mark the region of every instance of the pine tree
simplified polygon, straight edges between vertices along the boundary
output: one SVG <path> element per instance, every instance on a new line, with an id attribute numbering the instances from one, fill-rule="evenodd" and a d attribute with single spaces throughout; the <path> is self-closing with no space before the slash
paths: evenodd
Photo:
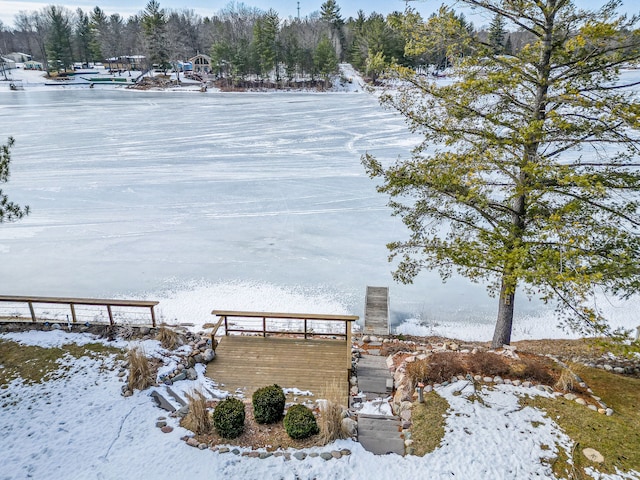
<path id="1" fill-rule="evenodd" d="M 7 195 L 0 189 L 0 223 L 15 221 L 29 214 L 29 206 L 22 207 L 10 201 L 9 200 Z M 9 137 L 6 145 L 0 145 L 0 184 L 5 183 L 8 181 L 10 174 L 10 163 L 11 159 L 10 154 L 10 150 L 14 143 L 14 139 Z"/>
<path id="2" fill-rule="evenodd" d="M 46 48 L 49 65 L 49 71 L 53 70 L 57 71 L 61 69 L 66 70 L 72 66 L 73 60 L 73 56 L 71 43 L 72 31 L 70 16 L 68 12 L 62 7 L 50 5 L 45 9 L 50 26 L 50 28 L 46 43 Z"/>
<path id="3" fill-rule="evenodd" d="M 165 71 L 170 67 L 169 60 L 169 55 L 166 34 L 166 26 L 167 22 L 165 10 L 160 8 L 160 4 L 155 0 L 150 0 L 146 7 L 142 17 L 142 26 L 147 47 L 149 66 L 156 66 Z"/>
<path id="4" fill-rule="evenodd" d="M 504 47 L 505 37 L 507 34 L 505 27 L 505 21 L 503 16 L 499 14 L 496 14 L 493 19 L 490 25 L 489 31 L 488 42 L 492 46 L 493 50 L 496 54 L 500 54 L 504 52 Z"/>
<path id="5" fill-rule="evenodd" d="M 450 84 L 442 85 L 398 67 L 400 93 L 383 95 L 384 103 L 398 110 L 407 120 L 412 131 L 425 135 L 422 143 L 413 150 L 412 158 L 387 167 L 369 154 L 362 159 L 369 174 L 382 180 L 379 191 L 391 196 L 390 205 L 411 232 L 408 240 L 390 243 L 391 257 L 401 259 L 394 275 L 398 281 L 409 282 L 423 269 L 437 269 L 445 281 L 454 271 L 475 281 L 486 283 L 490 293 L 500 298 L 492 346 L 497 347 L 510 343 L 517 287 L 557 305 L 560 323 L 584 334 L 614 334 L 594 300 L 595 290 L 624 299 L 640 291 L 640 100 L 630 87 L 634 78 L 620 76 L 620 66 L 640 60 L 640 32 L 635 26 L 640 19 L 616 16 L 617 2 L 611 2 L 597 11 L 577 10 L 569 1 L 543 0 L 463 0 L 466 4 L 492 12 L 525 30 L 532 40 L 511 57 L 495 56 L 471 36 L 460 40 L 461 45 L 471 45 L 476 53 L 461 61 Z"/>

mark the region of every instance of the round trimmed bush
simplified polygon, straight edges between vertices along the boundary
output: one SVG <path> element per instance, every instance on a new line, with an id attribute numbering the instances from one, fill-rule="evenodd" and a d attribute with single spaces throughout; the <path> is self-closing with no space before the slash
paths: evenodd
<path id="1" fill-rule="evenodd" d="M 305 439 L 320 432 L 314 415 L 312 411 L 304 405 L 297 404 L 290 407 L 283 421 L 286 432 L 292 439 Z"/>
<path id="2" fill-rule="evenodd" d="M 235 398 L 227 398 L 218 404 L 213 413 L 213 421 L 215 429 L 221 437 L 230 439 L 238 437 L 244 431 L 245 411 L 244 403 L 240 400 Z"/>
<path id="3" fill-rule="evenodd" d="M 275 384 L 274 385 L 263 387 L 255 391 L 252 397 L 252 401 L 254 412 L 254 417 L 257 422 L 263 424 L 268 424 L 277 422 L 283 418 L 286 399 L 282 388 Z"/>

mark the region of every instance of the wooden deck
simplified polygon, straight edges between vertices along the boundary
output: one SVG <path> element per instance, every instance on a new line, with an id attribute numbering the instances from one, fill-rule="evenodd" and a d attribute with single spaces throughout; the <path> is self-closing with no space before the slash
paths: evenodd
<path id="1" fill-rule="evenodd" d="M 389 314 L 388 287 L 375 287 L 367 286 L 365 306 L 364 329 L 365 334 L 381 336 L 389 335 Z"/>
<path id="2" fill-rule="evenodd" d="M 313 399 L 324 398 L 326 387 L 334 382 L 344 394 L 344 401 L 347 405 L 349 391 L 348 378 L 349 372 L 345 363 L 345 350 L 352 347 L 343 340 L 330 340 L 295 338 L 288 337 L 227 335 L 222 337 L 216 351 L 216 358 L 207 366 L 206 375 L 219 384 L 224 384 L 223 388 L 233 393 L 238 389 L 242 390 L 246 398 L 250 398 L 256 389 L 275 383 L 284 388 L 295 388 L 311 391 L 314 395 Z"/>

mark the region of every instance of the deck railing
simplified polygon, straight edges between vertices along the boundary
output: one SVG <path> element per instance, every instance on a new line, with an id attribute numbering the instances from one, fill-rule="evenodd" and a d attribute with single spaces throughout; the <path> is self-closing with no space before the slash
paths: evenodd
<path id="1" fill-rule="evenodd" d="M 358 320 L 359 316 L 345 315 L 332 315 L 293 313 L 259 312 L 213 310 L 212 314 L 218 316 L 220 320 L 212 333 L 212 338 L 224 323 L 224 336 L 236 333 L 243 333 L 256 334 L 266 337 L 270 335 L 288 335 L 307 338 L 316 337 L 344 338 L 347 346 L 347 368 L 351 369 L 351 338 L 352 322 Z"/>
<path id="2" fill-rule="evenodd" d="M 0 296 L 0 302 L 12 304 L 27 304 L 29 311 L 29 316 L 32 322 L 43 321 L 60 321 L 60 319 L 46 317 L 37 315 L 35 306 L 42 305 L 68 305 L 73 323 L 77 323 L 78 317 L 75 306 L 84 306 L 105 307 L 111 325 L 115 324 L 113 307 L 144 308 L 149 308 L 151 324 L 155 328 L 156 322 L 154 307 L 160 302 L 154 301 L 123 300 L 88 298 L 43 297 L 27 296 Z M 2 317 L 6 318 L 24 318 L 19 314 Z"/>

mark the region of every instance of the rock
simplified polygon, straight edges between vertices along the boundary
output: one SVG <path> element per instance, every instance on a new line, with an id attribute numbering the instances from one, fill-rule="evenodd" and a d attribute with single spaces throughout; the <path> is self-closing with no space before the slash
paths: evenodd
<path id="1" fill-rule="evenodd" d="M 186 378 L 189 380 L 196 380 L 198 377 L 198 375 L 195 369 L 194 368 L 190 368 L 186 370 Z"/>
<path id="2" fill-rule="evenodd" d="M 403 410 L 400 414 L 400 416 L 403 421 L 407 421 L 407 422 L 411 420 L 412 414 L 411 409 L 405 409 L 407 410 Z"/>
<path id="3" fill-rule="evenodd" d="M 182 371 L 174 377 L 173 377 L 172 381 L 175 382 L 183 380 L 187 378 L 185 371 Z"/>
<path id="4" fill-rule="evenodd" d="M 577 397 L 575 394 L 571 393 L 566 393 L 565 395 L 564 393 L 564 398 L 570 401 L 574 401 Z"/>
<path id="5" fill-rule="evenodd" d="M 59 330 L 62 329 L 61 325 L 57 323 L 55 323 L 51 325 L 51 328 L 55 330 Z"/>
<path id="6" fill-rule="evenodd" d="M 235 455 L 239 455 L 240 454 L 240 450 L 236 448 L 235 448 L 231 450 L 231 453 Z"/>
<path id="7" fill-rule="evenodd" d="M 583 448 L 583 453 L 588 460 L 595 463 L 602 463 L 604 462 L 604 458 L 601 453 L 596 450 L 592 448 Z"/>
<path id="8" fill-rule="evenodd" d="M 351 437 L 355 436 L 357 432 L 357 422 L 351 418 L 347 417 L 348 418 L 343 418 L 341 424 L 342 430 L 346 433 Z"/>
<path id="9" fill-rule="evenodd" d="M 189 437 L 186 442 L 187 444 L 188 445 L 192 447 L 198 447 L 200 443 L 198 440 L 192 437 Z"/>
<path id="10" fill-rule="evenodd" d="M 305 459 L 307 455 L 306 453 L 301 451 L 298 451 L 293 454 L 293 457 L 297 459 L 298 460 L 303 460 Z"/>
<path id="11" fill-rule="evenodd" d="M 497 384 L 502 384 L 504 383 L 503 379 L 499 376 L 495 376 L 493 379 L 493 382 Z"/>
<path id="12" fill-rule="evenodd" d="M 205 363 L 210 363 L 215 357 L 215 352 L 210 348 L 209 348 L 205 350 L 202 356 Z"/>
<path id="13" fill-rule="evenodd" d="M 120 377 L 120 378 L 125 376 L 126 375 L 126 371 L 125 370 L 121 370 L 121 372 L 120 370 L 117 376 Z"/>
<path id="14" fill-rule="evenodd" d="M 589 403 L 588 408 L 594 411 L 598 411 L 598 409 L 595 405 L 591 404 L 590 405 Z"/>
<path id="15" fill-rule="evenodd" d="M 318 457 L 320 455 L 316 452 L 313 452 L 309 454 L 309 457 L 314 458 Z"/>
<path id="16" fill-rule="evenodd" d="M 625 369 L 621 367 L 614 367 L 613 370 L 614 372 L 619 374 L 623 374 L 625 373 Z"/>
<path id="17" fill-rule="evenodd" d="M 612 371 L 613 369 L 612 365 L 608 364 L 604 364 L 606 365 L 603 365 L 604 370 L 608 371 Z"/>
<path id="18" fill-rule="evenodd" d="M 401 425 L 404 430 L 407 430 L 411 428 L 412 426 L 412 422 L 410 421 L 403 421 Z"/>
<path id="19" fill-rule="evenodd" d="M 365 343 L 370 343 L 371 341 L 371 337 L 367 335 L 364 335 L 362 338 L 362 342 Z"/>
<path id="20" fill-rule="evenodd" d="M 166 425 L 162 427 L 161 430 L 164 433 L 169 433 L 173 431 L 173 427 Z"/>
<path id="21" fill-rule="evenodd" d="M 265 459 L 270 457 L 274 455 L 273 454 L 272 452 L 261 452 L 259 456 L 260 459 Z"/>
<path id="22" fill-rule="evenodd" d="M 530 388 L 532 385 L 532 383 L 528 381 L 526 381 L 521 384 L 522 386 L 522 387 L 526 388 Z"/>
<path id="23" fill-rule="evenodd" d="M 227 447 L 220 447 L 218 450 L 218 452 L 222 454 L 231 452 L 229 451 L 231 450 Z"/>
<path id="24" fill-rule="evenodd" d="M 165 421 L 157 421 L 156 423 L 156 427 L 159 428 L 165 427 L 167 424 L 167 422 Z"/>
<path id="25" fill-rule="evenodd" d="M 176 415 L 180 417 L 183 417 L 187 415 L 189 411 L 189 407 L 187 406 L 182 406 L 181 408 L 176 411 Z"/>
<path id="26" fill-rule="evenodd" d="M 357 385 L 350 387 L 350 391 L 351 395 L 357 395 L 359 393 Z"/>
<path id="27" fill-rule="evenodd" d="M 521 380 L 517 379 L 516 379 L 512 381 L 513 385 L 517 387 L 522 385 L 522 384 Z"/>
<path id="28" fill-rule="evenodd" d="M 181 363 L 177 365 L 176 370 L 179 372 L 183 371 L 186 368 L 184 364 Z"/>
<path id="29" fill-rule="evenodd" d="M 356 386 L 357 384 L 357 377 L 353 376 L 351 376 L 349 380 L 350 385 L 352 386 Z"/>
<path id="30" fill-rule="evenodd" d="M 335 459 L 340 459 L 342 456 L 341 452 L 335 450 L 331 452 L 332 457 Z"/>
<path id="31" fill-rule="evenodd" d="M 150 332 L 150 328 L 148 327 L 140 327 L 139 329 L 139 333 L 141 336 L 148 335 Z"/>
<path id="32" fill-rule="evenodd" d="M 471 351 L 472 356 L 473 355 L 477 354 L 478 350 L 477 348 L 473 348 Z"/>
<path id="33" fill-rule="evenodd" d="M 579 404 L 580 405 L 586 405 L 586 401 L 583 398 L 579 397 L 575 399 L 575 402 Z"/>
<path id="34" fill-rule="evenodd" d="M 205 443 L 200 443 L 199 442 L 198 447 L 200 450 L 204 450 L 208 448 L 208 445 Z"/>
<path id="35" fill-rule="evenodd" d="M 203 354 L 198 353 L 198 354 L 193 355 L 193 358 L 196 363 L 204 363 L 204 359 L 202 355 Z"/>
<path id="36" fill-rule="evenodd" d="M 486 383 L 490 383 L 494 380 L 492 379 L 494 378 L 486 376 L 488 377 L 483 377 L 483 381 Z"/>
<path id="37" fill-rule="evenodd" d="M 479 375 L 475 375 L 473 378 L 474 381 L 478 382 L 482 381 L 482 377 Z"/>
<path id="38" fill-rule="evenodd" d="M 340 452 L 342 456 L 347 456 L 351 455 L 351 451 L 348 449 L 341 449 Z"/>
<path id="39" fill-rule="evenodd" d="M 331 453 L 329 452 L 322 452 L 320 455 L 320 457 L 326 461 L 331 460 L 333 457 Z"/>
<path id="40" fill-rule="evenodd" d="M 133 395 L 133 392 L 129 390 L 128 390 L 123 393 L 124 398 L 125 397 L 129 397 Z"/>
<path id="41" fill-rule="evenodd" d="M 405 447 L 411 447 L 413 445 L 414 441 L 410 439 L 406 440 L 405 439 L 404 445 L 405 443 Z"/>
<path id="42" fill-rule="evenodd" d="M 424 393 L 428 393 L 432 391 L 433 389 L 432 385 L 426 385 L 423 390 Z"/>
<path id="43" fill-rule="evenodd" d="M 605 414 L 608 416 L 612 416 L 614 412 L 613 409 L 609 408 L 608 407 L 605 411 Z"/>
<path id="44" fill-rule="evenodd" d="M 509 379 L 504 379 L 504 384 L 507 385 L 511 385 L 514 383 Z"/>
<path id="45" fill-rule="evenodd" d="M 597 413 L 604 414 L 606 413 L 606 410 L 603 408 L 599 408 L 597 411 L 599 412 Z"/>

